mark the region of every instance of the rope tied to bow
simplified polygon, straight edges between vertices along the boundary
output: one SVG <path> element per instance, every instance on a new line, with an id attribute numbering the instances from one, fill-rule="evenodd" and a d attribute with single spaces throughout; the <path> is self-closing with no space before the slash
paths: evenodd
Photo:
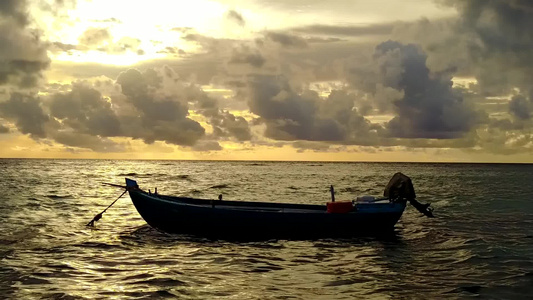
<path id="1" fill-rule="evenodd" d="M 107 207 L 100 213 L 96 214 L 92 220 L 88 223 L 85 226 L 94 227 L 94 223 L 102 218 L 103 214 L 120 199 L 128 190 L 128 188 L 126 188 L 122 194 L 116 199 Z M 113 186 L 117 186 L 119 185 L 115 185 Z M 110 185 L 112 185 L 111 183 Z M 121 185 L 120 187 L 122 187 Z"/>

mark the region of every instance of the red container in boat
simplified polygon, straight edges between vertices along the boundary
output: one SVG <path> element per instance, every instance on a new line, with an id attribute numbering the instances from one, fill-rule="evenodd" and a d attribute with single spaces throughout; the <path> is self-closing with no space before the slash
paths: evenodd
<path id="1" fill-rule="evenodd" d="M 337 202 L 328 202 L 327 205 L 327 213 L 347 213 L 352 211 L 353 209 L 353 205 L 351 201 L 339 201 Z"/>

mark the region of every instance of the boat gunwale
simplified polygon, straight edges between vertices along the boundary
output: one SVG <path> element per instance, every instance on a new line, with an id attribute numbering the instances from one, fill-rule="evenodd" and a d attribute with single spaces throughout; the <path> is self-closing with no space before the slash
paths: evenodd
<path id="1" fill-rule="evenodd" d="M 291 203 L 269 202 L 240 201 L 232 200 L 221 200 L 194 198 L 188 197 L 163 195 L 159 194 L 151 194 L 139 189 L 129 191 L 141 194 L 141 196 L 150 198 L 151 200 L 164 202 L 175 205 L 183 205 L 201 208 L 211 208 L 229 210 L 281 213 L 314 213 L 327 214 L 327 206 L 318 204 L 303 204 Z M 361 203 L 353 202 L 354 209 L 346 214 L 354 214 L 358 213 L 360 208 L 366 211 L 365 207 L 395 206 L 402 203 L 386 202 Z M 405 210 L 405 205 L 397 209 Z"/>

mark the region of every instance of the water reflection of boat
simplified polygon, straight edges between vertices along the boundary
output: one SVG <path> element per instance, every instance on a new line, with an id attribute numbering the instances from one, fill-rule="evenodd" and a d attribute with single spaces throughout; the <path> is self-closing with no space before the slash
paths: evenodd
<path id="1" fill-rule="evenodd" d="M 132 201 L 139 213 L 150 226 L 169 233 L 181 233 L 215 237 L 268 237 L 277 238 L 342 237 L 352 236 L 374 232 L 381 232 L 392 229 L 400 218 L 406 206 L 407 200 L 415 197 L 410 178 L 398 172 L 388 184 L 383 198 L 363 197 L 353 201 L 335 201 L 332 189 L 332 200 L 323 205 L 238 201 L 228 201 L 219 196 L 219 200 L 203 199 L 162 195 L 141 190 L 136 181 L 126 178 L 126 185 Z"/>

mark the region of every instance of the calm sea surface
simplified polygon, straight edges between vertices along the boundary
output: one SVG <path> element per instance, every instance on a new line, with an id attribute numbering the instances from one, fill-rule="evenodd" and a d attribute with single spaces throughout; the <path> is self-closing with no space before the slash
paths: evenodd
<path id="1" fill-rule="evenodd" d="M 476 297 L 484 299 L 529 299 L 533 293 L 533 165 L 357 163 L 129 161 L 103 160 L 30 160 L 0 159 L 0 299 L 150 299 L 169 298 L 192 299 L 453 299 Z M 412 178 L 419 201 L 432 203 L 437 218 L 427 219 L 409 206 L 391 236 L 332 240 L 273 240 L 258 242 L 219 241 L 162 233 L 148 227 L 138 214 L 127 195 L 119 200 L 92 229 L 84 225 L 120 195 L 120 189 L 102 185 L 103 181 L 122 185 L 125 177 L 135 178 L 143 190 L 158 188 L 159 193 L 215 198 L 221 193 L 229 200 L 273 201 L 322 204 L 329 200 L 329 185 L 334 184 L 339 200 L 351 200 L 360 195 L 380 195 L 391 176 L 398 170 Z"/>

